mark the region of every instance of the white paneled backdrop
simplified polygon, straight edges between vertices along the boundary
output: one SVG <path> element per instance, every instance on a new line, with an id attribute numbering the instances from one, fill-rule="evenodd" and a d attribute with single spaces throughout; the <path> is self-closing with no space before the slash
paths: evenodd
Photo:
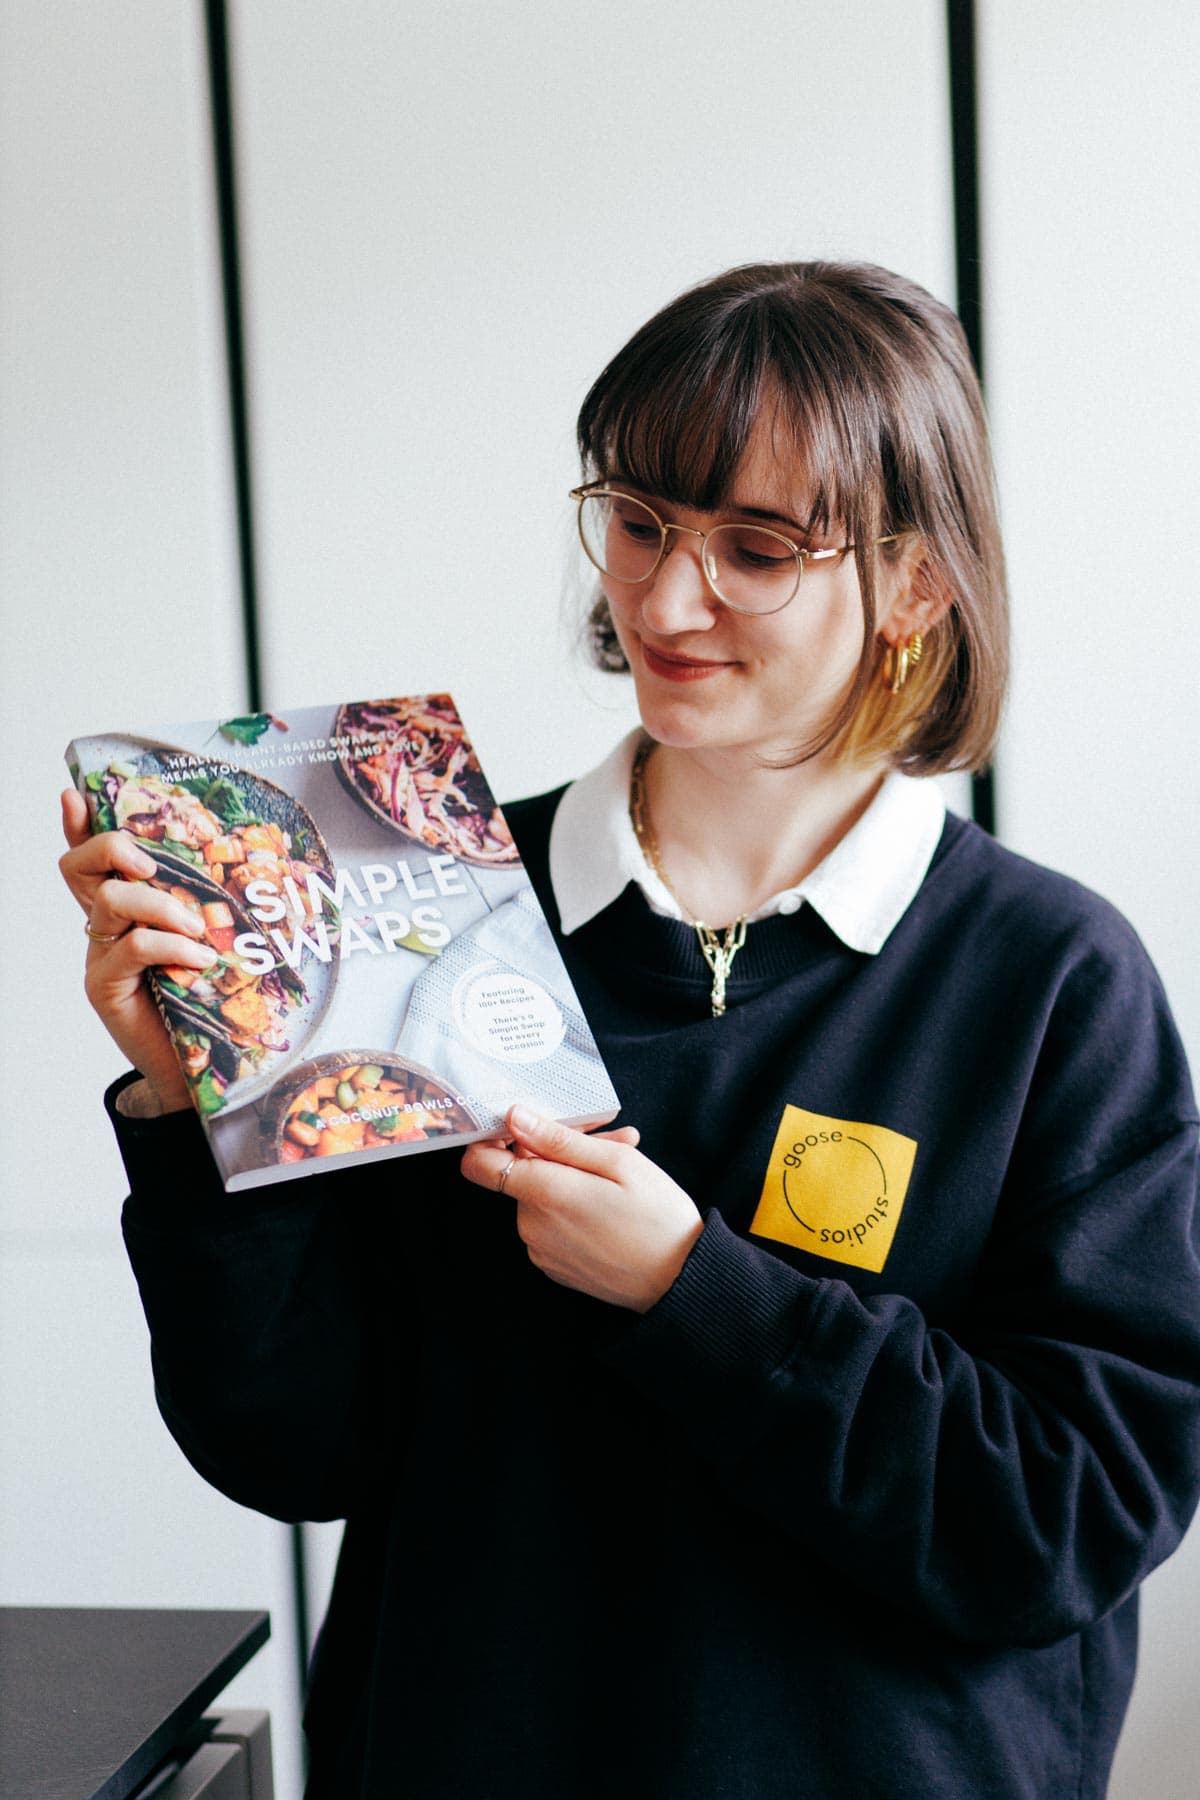
<path id="1" fill-rule="evenodd" d="M 628 694 L 580 666 L 567 616 L 573 416 L 589 380 L 637 322 L 682 286 L 737 260 L 814 255 L 866 257 L 954 297 L 943 8 L 932 0 L 746 0 L 734 11 L 714 0 L 534 0 L 402 9 L 382 0 L 230 0 L 265 689 L 276 710 L 362 693 L 454 688 L 502 795 L 539 790 L 587 767 L 631 719 Z M 0 1603 L 269 1606 L 275 1637 L 235 1685 L 236 1699 L 272 1709 L 280 1800 L 301 1790 L 287 1532 L 208 1491 L 173 1447 L 153 1408 L 144 1327 L 116 1229 L 124 1181 L 99 1100 L 121 1063 L 83 1001 L 81 919 L 56 877 L 61 749 L 74 733 L 242 708 L 245 698 L 202 0 L 0 0 L 0 699 L 17 766 L 0 790 L 3 838 L 15 852 L 0 959 Z M 1193 946 L 1198 786 L 1194 713 L 1200 622 L 1191 563 L 1198 397 L 1188 314 L 1196 278 L 1195 14 L 1179 6 L 983 4 L 980 13 L 989 386 L 1014 584 L 1018 674 L 998 773 L 1001 835 L 1113 896 L 1145 934 L 1200 1061 L 1200 982 Z M 1197 1792 L 1200 1551 L 1187 1548 L 1147 1592 L 1143 1667 L 1112 1791 L 1118 1800 L 1171 1800 Z M 316 1613 L 326 1588 L 336 1532 L 310 1532 Z"/>
<path id="2" fill-rule="evenodd" d="M 1195 352 L 1197 282 L 1200 278 L 1200 117 L 1193 80 L 1200 57 L 1200 12 L 1177 5 L 1139 6 L 1132 1 L 992 0 L 981 8 L 984 204 L 987 225 L 989 393 L 1013 590 L 1016 657 L 1014 684 L 1000 762 L 999 834 L 1017 849 L 1078 876 L 1114 900 L 1134 922 L 1160 968 L 1200 1080 L 1200 907 L 1200 590 L 1193 555 L 1200 503 L 1193 448 L 1200 433 L 1200 361 Z M 1200 1794 L 1200 1526 L 1145 1587 L 1140 1672 L 1111 1783 L 1112 1800 L 1195 1800 Z"/>

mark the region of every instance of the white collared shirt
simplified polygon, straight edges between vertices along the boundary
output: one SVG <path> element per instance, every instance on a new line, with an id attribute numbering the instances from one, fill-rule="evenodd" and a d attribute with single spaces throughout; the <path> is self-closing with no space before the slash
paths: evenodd
<path id="1" fill-rule="evenodd" d="M 868 808 L 828 855 L 799 883 L 778 893 L 750 916 L 754 919 L 796 912 L 807 901 L 848 947 L 867 954 L 877 954 L 915 896 L 928 869 L 943 828 L 945 804 L 936 782 L 889 772 Z M 549 871 L 565 934 L 571 934 L 615 900 L 631 880 L 641 889 L 654 912 L 683 918 L 679 905 L 646 860 L 628 814 L 633 759 L 644 734 L 639 726 L 627 735 L 599 766 L 567 787 L 555 815 L 549 841 Z"/>

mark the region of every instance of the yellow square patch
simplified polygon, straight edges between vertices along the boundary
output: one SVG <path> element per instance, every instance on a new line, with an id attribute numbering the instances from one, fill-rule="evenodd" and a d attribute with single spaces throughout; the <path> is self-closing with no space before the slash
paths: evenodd
<path id="1" fill-rule="evenodd" d="M 784 1110 L 756 1211 L 750 1227 L 751 1233 L 805 1249 L 815 1255 L 877 1272 L 884 1268 L 906 1196 L 918 1142 L 882 1126 L 827 1117 L 788 1104 Z"/>

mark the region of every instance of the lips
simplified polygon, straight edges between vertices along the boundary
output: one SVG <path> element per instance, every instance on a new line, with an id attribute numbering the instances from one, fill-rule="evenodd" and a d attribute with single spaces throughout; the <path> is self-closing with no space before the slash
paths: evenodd
<path id="1" fill-rule="evenodd" d="M 670 681 L 686 682 L 704 679 L 715 675 L 733 665 L 728 662 L 687 657 L 676 652 L 668 654 L 655 649 L 643 639 L 640 646 L 645 663 L 650 672 Z"/>

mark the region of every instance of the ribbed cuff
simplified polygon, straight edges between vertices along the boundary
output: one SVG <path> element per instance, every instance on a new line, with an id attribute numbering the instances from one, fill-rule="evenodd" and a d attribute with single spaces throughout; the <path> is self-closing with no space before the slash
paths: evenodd
<path id="1" fill-rule="evenodd" d="M 603 1360 L 629 1378 L 640 1391 L 678 1418 L 705 1453 L 725 1456 L 754 1439 L 763 1427 L 771 1388 L 780 1365 L 796 1362 L 821 1306 L 822 1285 L 733 1233 L 713 1208 L 676 1281 L 658 1303 L 601 1352 Z"/>

